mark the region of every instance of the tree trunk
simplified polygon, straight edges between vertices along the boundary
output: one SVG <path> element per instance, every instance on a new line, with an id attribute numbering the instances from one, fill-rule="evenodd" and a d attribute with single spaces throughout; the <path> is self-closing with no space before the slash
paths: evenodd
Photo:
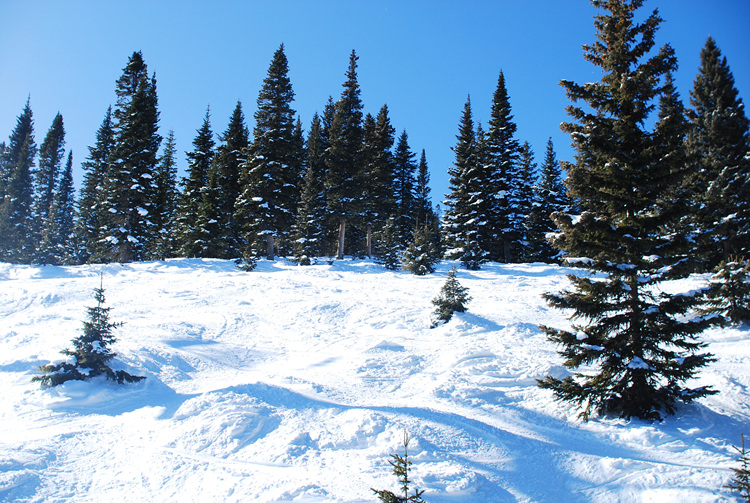
<path id="1" fill-rule="evenodd" d="M 343 259 L 344 255 L 345 234 L 346 228 L 346 222 L 345 218 L 341 218 L 339 228 L 339 236 L 337 254 L 337 259 Z"/>
<path id="2" fill-rule="evenodd" d="M 504 257 L 505 263 L 511 263 L 511 245 L 510 241 L 506 240 L 503 241 L 504 249 Z"/>
<path id="3" fill-rule="evenodd" d="M 267 235 L 266 233 L 267 247 L 267 259 L 271 261 L 275 260 L 274 259 L 274 238 L 273 234 L 269 233 Z"/>
<path id="4" fill-rule="evenodd" d="M 366 254 L 368 258 L 372 258 L 372 225 L 368 224 L 367 230 L 366 245 Z"/>

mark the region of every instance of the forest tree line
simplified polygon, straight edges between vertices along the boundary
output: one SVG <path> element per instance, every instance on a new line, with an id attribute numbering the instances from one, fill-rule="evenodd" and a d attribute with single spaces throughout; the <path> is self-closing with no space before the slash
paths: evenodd
<path id="1" fill-rule="evenodd" d="M 461 115 L 443 216 L 430 200 L 430 177 L 424 150 L 417 161 L 405 130 L 397 135 L 385 104 L 376 116 L 364 115 L 356 73 L 358 57 L 352 50 L 340 99 L 329 99 L 321 115 L 314 114 L 306 136 L 292 105 L 294 96 L 283 45 L 275 52 L 258 97 L 252 132 L 248 129 L 240 101 L 222 134 L 214 134 L 209 108 L 187 154 L 187 176 L 177 181 L 175 140 L 172 132 L 161 138 L 156 83 L 140 52 L 133 53 L 116 84 L 116 105 L 108 109 L 83 164 L 83 184 L 76 199 L 72 179 L 72 152 L 65 156 L 65 129 L 59 112 L 39 148 L 34 141 L 33 113 L 28 100 L 7 143 L 0 144 L 0 260 L 13 263 L 70 264 L 161 259 L 172 257 L 207 257 L 235 259 L 251 268 L 258 257 L 291 256 L 304 265 L 318 257 L 375 256 L 390 268 L 420 258 L 430 264 L 444 257 L 460 260 L 468 269 L 478 269 L 483 262 L 552 262 L 562 256 L 548 238 L 561 230 L 550 215 L 581 210 L 565 188 L 563 172 L 570 173 L 574 164 L 558 162 L 550 139 L 539 172 L 530 145 L 517 139 L 504 73 L 500 73 L 486 133 L 480 121 L 475 123 L 469 98 Z M 671 113 L 673 145 L 689 172 L 664 200 L 678 201 L 685 218 L 680 230 L 696 237 L 696 252 L 705 258 L 704 269 L 709 269 L 728 256 L 747 253 L 748 209 L 731 201 L 747 201 L 747 120 L 727 63 L 710 37 L 701 55 L 701 67 L 690 96 L 692 109 L 684 108 L 669 78 L 662 89 L 673 94 L 657 113 Z"/>

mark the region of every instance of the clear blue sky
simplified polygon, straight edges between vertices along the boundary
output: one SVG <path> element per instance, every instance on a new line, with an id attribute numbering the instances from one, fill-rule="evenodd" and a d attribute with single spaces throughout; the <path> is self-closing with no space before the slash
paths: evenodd
<path id="1" fill-rule="evenodd" d="M 48 0 L 0 0 L 0 138 L 6 141 L 28 96 L 32 99 L 37 144 L 42 142 L 56 112 L 63 114 L 68 148 L 74 150 L 75 179 L 80 188 L 81 166 L 108 106 L 115 103 L 114 85 L 133 51 L 141 50 L 151 72 L 156 72 L 163 137 L 171 129 L 175 130 L 181 175 L 186 166 L 184 152 L 190 150 L 207 105 L 211 105 L 213 131 L 222 132 L 238 99 L 242 101 L 250 129 L 256 100 L 274 51 L 284 42 L 296 99 L 293 105 L 307 130 L 314 111 L 322 112 L 329 95 L 338 99 L 352 48 L 359 54 L 359 78 L 365 110 L 375 115 L 383 104 L 388 104 L 394 128 L 408 132 L 411 148 L 417 154 L 425 148 L 431 172 L 434 202 L 440 202 L 448 186 L 447 168 L 451 165 L 458 123 L 467 95 L 471 95 L 475 116 L 486 124 L 500 69 L 504 72 L 520 141 L 529 140 L 538 162 L 543 158 L 547 137 L 552 137 L 559 159 L 573 160 L 569 138 L 559 130 L 559 124 L 568 118 L 563 108 L 569 103 L 558 83 L 562 78 L 582 82 L 599 80 L 601 74 L 582 58 L 581 44 L 594 42 L 593 8 L 587 0 L 561 0 L 313 1 L 291 0 L 260 1 Z M 657 7 L 664 21 L 657 35 L 657 45 L 669 43 L 675 48 L 680 66 L 675 79 L 685 104 L 699 65 L 699 52 L 710 34 L 728 60 L 744 102 L 750 94 L 750 0 L 646 0 L 643 15 Z"/>

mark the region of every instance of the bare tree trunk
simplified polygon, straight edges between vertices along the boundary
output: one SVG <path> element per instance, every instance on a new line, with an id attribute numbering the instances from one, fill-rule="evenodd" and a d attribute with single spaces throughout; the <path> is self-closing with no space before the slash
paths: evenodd
<path id="1" fill-rule="evenodd" d="M 372 258 L 372 225 L 368 224 L 367 230 L 366 243 L 366 254 L 368 258 Z"/>
<path id="2" fill-rule="evenodd" d="M 346 228 L 346 222 L 345 218 L 341 218 L 339 228 L 339 237 L 337 253 L 337 259 L 343 259 L 344 255 L 345 234 Z"/>
<path id="3" fill-rule="evenodd" d="M 273 261 L 274 259 L 274 238 L 273 234 L 269 233 L 267 235 L 266 233 L 267 247 L 267 259 Z"/>

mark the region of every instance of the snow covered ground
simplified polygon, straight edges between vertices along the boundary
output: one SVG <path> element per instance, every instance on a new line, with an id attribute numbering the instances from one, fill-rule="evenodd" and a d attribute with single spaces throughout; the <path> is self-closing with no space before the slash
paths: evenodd
<path id="1" fill-rule="evenodd" d="M 702 372 L 699 384 L 711 384 L 722 392 L 681 409 L 661 424 L 601 417 L 582 424 L 569 404 L 554 402 L 550 392 L 537 388 L 535 378 L 567 374 L 555 349 L 536 325 L 565 326 L 566 316 L 544 304 L 540 294 L 567 287 L 566 269 L 548 265 L 488 265 L 478 272 L 459 270 L 458 279 L 473 298 L 468 313 L 456 315 L 449 324 L 430 330 L 431 299 L 436 296 L 452 263 L 441 263 L 436 274 L 425 277 L 387 271 L 372 262 L 351 260 L 307 267 L 264 261 L 251 273 L 241 272 L 229 261 L 180 259 L 161 262 L 75 267 L 0 266 L 0 501 L 260 501 L 376 501 L 370 488 L 396 490 L 388 455 L 399 452 L 404 429 L 412 436 L 413 479 L 428 502 L 611 502 L 615 501 L 684 502 L 735 501 L 723 486 L 731 479 L 741 432 L 750 435 L 750 332 L 747 327 L 710 330 L 704 336 L 718 360 Z M 77 336 L 102 274 L 112 321 L 122 321 L 113 367 L 149 377 L 141 383 L 118 386 L 106 381 L 75 382 L 47 390 L 30 381 L 38 366 L 61 358 L 60 352 Z M 698 279 L 679 286 L 696 287 Z"/>

